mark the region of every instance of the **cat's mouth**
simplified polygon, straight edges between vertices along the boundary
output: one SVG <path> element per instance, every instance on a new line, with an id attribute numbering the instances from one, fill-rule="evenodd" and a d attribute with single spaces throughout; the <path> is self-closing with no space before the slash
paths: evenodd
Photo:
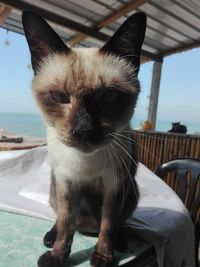
<path id="1" fill-rule="evenodd" d="M 87 153 L 100 149 L 105 146 L 109 144 L 111 142 L 112 136 L 111 136 L 107 133 L 105 134 L 100 134 L 102 135 L 97 134 L 89 135 L 86 137 L 80 137 L 78 138 L 73 135 L 72 135 L 66 139 L 64 138 L 60 138 L 60 140 L 63 144 L 67 146 L 76 148 L 82 151 L 83 152 Z"/>

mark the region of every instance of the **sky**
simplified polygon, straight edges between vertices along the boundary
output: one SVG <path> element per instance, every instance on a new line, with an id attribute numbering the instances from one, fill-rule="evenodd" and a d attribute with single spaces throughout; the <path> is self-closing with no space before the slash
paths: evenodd
<path id="1" fill-rule="evenodd" d="M 161 80 L 157 120 L 200 122 L 200 47 L 189 51 L 171 56 L 165 58 L 163 63 Z M 39 112 L 33 99 L 31 88 L 31 81 L 33 76 L 33 72 L 28 66 L 30 63 L 30 53 L 24 36 L 16 33 L 10 32 L 7 33 L 4 29 L 0 28 L 0 107 L 0 112 L 19 113 L 37 113 Z M 138 101 L 135 113 L 135 117 L 144 120 L 147 118 L 153 63 L 149 62 L 141 65 L 139 76 L 139 78 L 141 85 L 141 92 Z M 10 44 L 5 47 L 5 40 L 8 40 Z"/>

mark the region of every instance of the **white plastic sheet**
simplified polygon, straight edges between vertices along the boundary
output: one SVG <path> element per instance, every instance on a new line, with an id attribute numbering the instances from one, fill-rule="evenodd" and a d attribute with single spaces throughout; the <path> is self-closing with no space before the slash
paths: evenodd
<path id="1" fill-rule="evenodd" d="M 194 267 L 194 231 L 192 222 L 188 213 L 181 201 L 171 189 L 159 178 L 142 164 L 139 164 L 136 179 L 139 186 L 141 196 L 138 207 L 135 212 L 133 217 L 127 223 L 134 228 L 134 233 L 138 236 L 153 244 L 156 249 L 159 267 Z M 50 167 L 48 163 L 47 150 L 46 146 L 26 151 L 20 151 L 0 152 L 0 209 L 12 211 L 33 216 L 51 220 L 56 217 L 48 203 L 50 176 Z"/>
<path id="2" fill-rule="evenodd" d="M 47 149 L 43 147 L 35 149 L 20 151 L 14 151 L 0 152 L 0 208 L 5 210 L 12 211 L 28 215 L 46 219 L 51 219 L 55 217 L 54 213 L 48 204 L 49 189 L 50 177 L 50 168 L 48 164 L 47 157 Z"/>

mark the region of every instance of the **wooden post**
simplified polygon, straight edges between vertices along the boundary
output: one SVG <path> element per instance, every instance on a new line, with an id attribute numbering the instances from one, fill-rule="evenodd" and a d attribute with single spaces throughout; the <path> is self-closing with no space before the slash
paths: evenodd
<path id="1" fill-rule="evenodd" d="M 161 74 L 163 61 L 163 60 L 162 56 L 160 59 L 155 61 L 153 67 L 152 79 L 151 88 L 150 98 L 148 114 L 148 121 L 152 123 L 153 129 L 155 129 L 156 123 L 157 112 L 158 102 L 159 93 L 160 85 Z"/>

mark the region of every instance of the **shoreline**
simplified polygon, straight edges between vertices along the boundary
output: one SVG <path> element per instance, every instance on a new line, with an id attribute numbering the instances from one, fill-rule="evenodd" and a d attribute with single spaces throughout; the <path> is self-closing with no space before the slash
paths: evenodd
<path id="1" fill-rule="evenodd" d="M 20 150 L 29 149 L 44 145 L 45 143 L 46 145 L 46 138 L 42 137 L 38 137 L 23 135 L 10 132 L 2 128 L 0 128 L 0 137 L 2 137 L 2 136 L 7 138 L 9 139 L 10 137 L 12 141 L 13 138 L 23 138 L 22 142 L 19 143 L 10 141 L 6 142 L 0 142 L 0 151 Z"/>

